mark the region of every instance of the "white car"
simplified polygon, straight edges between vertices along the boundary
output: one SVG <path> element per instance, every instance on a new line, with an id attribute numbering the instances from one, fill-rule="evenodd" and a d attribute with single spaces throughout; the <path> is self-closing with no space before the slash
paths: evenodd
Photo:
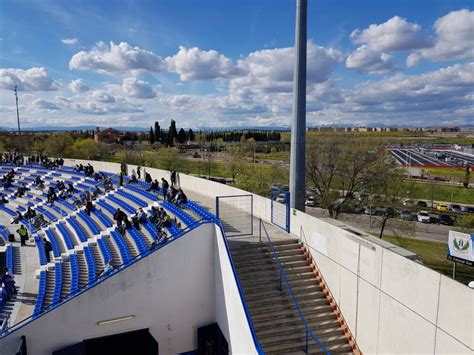
<path id="1" fill-rule="evenodd" d="M 307 198 L 305 202 L 305 205 L 309 207 L 315 207 L 317 206 L 317 202 L 315 197 L 313 196 L 311 196 Z"/>
<path id="2" fill-rule="evenodd" d="M 431 219 L 431 218 L 428 212 L 426 211 L 420 211 L 417 216 L 418 221 L 422 223 L 430 223 Z"/>

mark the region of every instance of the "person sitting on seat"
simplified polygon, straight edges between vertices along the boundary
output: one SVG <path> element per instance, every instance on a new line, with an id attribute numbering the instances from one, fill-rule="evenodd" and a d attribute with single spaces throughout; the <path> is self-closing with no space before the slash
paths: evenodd
<path id="1" fill-rule="evenodd" d="M 48 240 L 44 237 L 43 236 L 44 252 L 45 250 L 46 260 L 48 264 L 51 260 L 50 253 L 52 250 L 52 246 L 49 240 Z"/>
<path id="2" fill-rule="evenodd" d="M 108 274 L 114 271 L 114 266 L 110 263 L 112 263 L 112 259 L 110 259 L 104 266 L 104 268 L 101 273 L 97 276 L 99 278 Z"/>
<path id="3" fill-rule="evenodd" d="M 54 187 L 50 186 L 48 189 L 47 196 L 47 200 L 48 202 L 52 202 L 52 197 L 54 193 L 55 195 L 55 191 Z"/>
<path id="4" fill-rule="evenodd" d="M 147 191 L 158 191 L 159 189 L 159 183 L 157 179 L 155 179 L 151 184 L 149 188 L 148 187 Z"/>
<path id="5" fill-rule="evenodd" d="M 152 178 L 150 174 L 147 172 L 145 174 L 145 181 L 146 183 L 150 183 L 152 182 Z"/>
<path id="6" fill-rule="evenodd" d="M 22 186 L 21 186 L 17 188 L 17 190 L 14 195 L 17 197 L 23 197 L 26 191 L 26 187 Z"/>
<path id="7" fill-rule="evenodd" d="M 29 220 L 35 217 L 36 215 L 36 211 L 31 208 L 31 206 L 29 206 L 24 216 Z"/>
<path id="8" fill-rule="evenodd" d="M 119 208 L 117 208 L 115 214 L 114 212 L 113 218 L 117 223 L 118 224 L 123 222 L 127 217 L 127 215 Z"/>
<path id="9" fill-rule="evenodd" d="M 19 211 L 17 211 L 17 215 L 12 219 L 12 224 L 16 224 L 19 223 L 19 222 L 23 217 L 22 213 Z"/>
<path id="10" fill-rule="evenodd" d="M 98 197 L 102 192 L 98 186 L 96 186 L 94 192 L 93 191 L 92 196 L 94 199 Z"/>
<path id="11" fill-rule="evenodd" d="M 147 216 L 145 211 L 140 207 L 136 212 L 134 217 L 132 217 L 132 222 L 136 229 L 140 229 L 140 224 L 146 223 L 147 220 Z"/>
<path id="12" fill-rule="evenodd" d="M 75 190 L 75 189 L 72 183 L 68 183 L 68 186 L 66 191 L 70 194 L 74 194 Z"/>
<path id="13" fill-rule="evenodd" d="M 6 291 L 8 295 L 15 294 L 18 292 L 15 284 L 15 280 L 13 278 L 9 273 L 8 267 L 4 267 L 1 273 L 0 280 L 0 284 L 4 284 Z"/>
<path id="14" fill-rule="evenodd" d="M 8 203 L 8 201 L 5 197 L 4 195 L 0 195 L 0 205 L 3 205 Z"/>

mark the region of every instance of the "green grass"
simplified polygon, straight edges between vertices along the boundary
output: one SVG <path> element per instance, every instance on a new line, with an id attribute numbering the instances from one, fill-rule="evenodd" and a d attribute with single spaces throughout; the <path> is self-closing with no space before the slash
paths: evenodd
<path id="1" fill-rule="evenodd" d="M 463 168 L 458 169 L 450 168 L 427 168 L 423 170 L 427 170 L 429 171 L 431 176 L 436 176 L 443 177 L 443 178 L 451 180 L 453 177 L 455 181 L 461 181 L 464 179 L 465 175 L 465 169 Z"/>
<path id="2" fill-rule="evenodd" d="M 453 204 L 454 203 L 474 204 L 474 189 L 469 189 L 459 186 L 452 186 L 440 184 L 433 184 L 418 182 L 408 182 L 405 187 L 408 192 L 407 196 L 413 199 L 422 199 L 431 200 L 432 197 L 431 192 L 431 187 L 433 190 L 433 201 L 443 201 L 450 202 L 452 197 Z"/>
<path id="3" fill-rule="evenodd" d="M 405 237 L 384 236 L 383 239 L 404 248 L 416 253 L 426 267 L 430 268 L 440 273 L 449 277 L 452 277 L 453 267 L 453 262 L 448 260 L 447 259 L 447 244 L 421 240 Z M 456 264 L 456 280 L 465 284 L 468 284 L 469 282 L 474 280 L 474 268 L 460 264 Z"/>

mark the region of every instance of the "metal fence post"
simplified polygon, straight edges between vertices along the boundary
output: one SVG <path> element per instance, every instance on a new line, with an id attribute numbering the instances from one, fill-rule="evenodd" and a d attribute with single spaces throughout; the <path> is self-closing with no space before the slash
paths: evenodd
<path id="1" fill-rule="evenodd" d="M 262 224 L 262 221 L 260 217 L 259 222 L 259 242 L 261 243 L 262 232 L 261 228 Z"/>

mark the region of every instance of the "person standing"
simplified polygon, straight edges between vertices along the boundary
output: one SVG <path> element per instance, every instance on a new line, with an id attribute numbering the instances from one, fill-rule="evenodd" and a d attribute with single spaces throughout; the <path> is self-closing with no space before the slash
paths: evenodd
<path id="1" fill-rule="evenodd" d="M 51 260 L 50 255 L 51 250 L 52 252 L 52 246 L 50 242 L 50 241 L 45 238 L 43 238 L 44 249 L 46 256 L 46 260 L 48 264 Z"/>
<path id="2" fill-rule="evenodd" d="M 172 170 L 171 169 L 170 175 L 171 187 L 175 187 L 176 183 L 176 171 Z"/>
<path id="3" fill-rule="evenodd" d="M 123 186 L 124 175 L 125 174 L 121 171 L 119 175 L 119 185 L 122 186 Z"/>
<path id="4" fill-rule="evenodd" d="M 139 181 L 141 178 L 141 166 L 138 166 L 137 169 L 137 177 Z"/>
<path id="5" fill-rule="evenodd" d="M 19 234 L 20 238 L 21 246 L 26 246 L 26 241 L 28 238 L 28 231 L 26 227 L 23 224 L 18 228 L 17 233 Z"/>
<path id="6" fill-rule="evenodd" d="M 168 190 L 169 186 L 169 184 L 167 180 L 163 178 L 162 179 L 162 185 L 163 195 L 163 199 L 166 200 Z"/>

